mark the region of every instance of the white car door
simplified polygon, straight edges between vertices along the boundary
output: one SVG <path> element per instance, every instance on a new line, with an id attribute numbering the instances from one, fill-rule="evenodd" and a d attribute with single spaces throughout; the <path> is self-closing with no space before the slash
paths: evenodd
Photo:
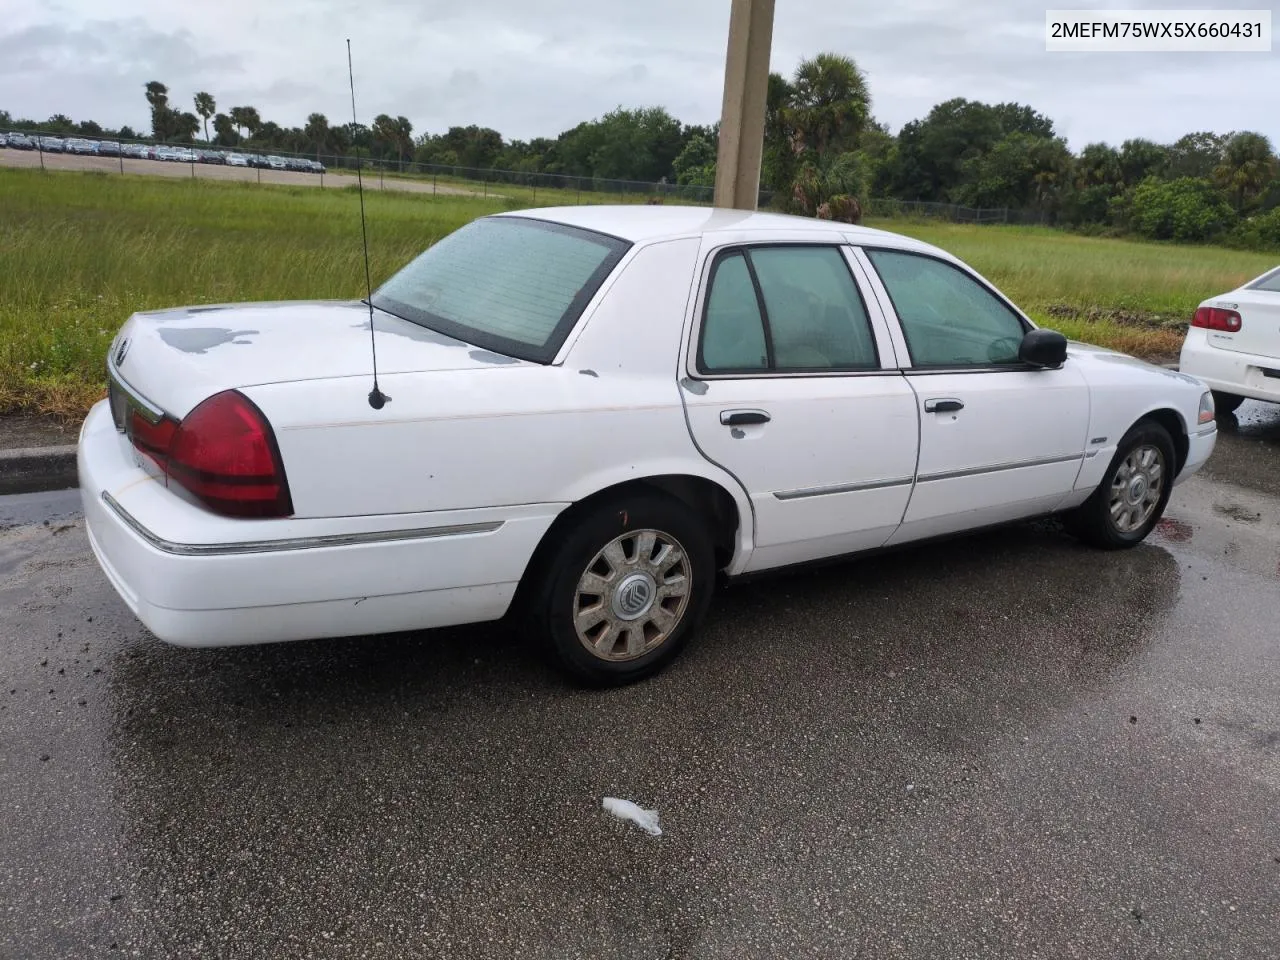
<path id="1" fill-rule="evenodd" d="M 836 244 L 748 244 L 705 250 L 681 389 L 692 437 L 704 455 L 737 477 L 751 499 L 755 525 L 754 549 L 744 570 L 755 570 L 882 546 L 900 523 L 913 485 L 919 424 L 914 395 L 898 367 L 886 323 L 877 304 L 862 297 L 848 250 Z"/>
<path id="2" fill-rule="evenodd" d="M 1021 339 L 1030 327 L 1011 306 L 974 275 L 952 262 L 926 254 L 900 249 L 863 247 L 858 252 L 889 321 L 900 356 L 904 356 L 906 379 L 915 392 L 921 419 L 920 455 L 915 487 L 901 527 L 891 539 L 895 543 L 982 526 L 1051 511 L 1072 491 L 1088 445 L 1089 391 L 1085 377 L 1069 362 L 1057 370 L 1032 369 L 1016 360 Z"/>

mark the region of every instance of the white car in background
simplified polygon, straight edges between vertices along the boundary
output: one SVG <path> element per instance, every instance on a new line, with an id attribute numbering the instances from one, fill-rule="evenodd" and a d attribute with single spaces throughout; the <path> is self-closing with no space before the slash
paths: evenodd
<path id="1" fill-rule="evenodd" d="M 1181 371 L 1199 378 L 1212 388 L 1218 413 L 1232 413 L 1248 398 L 1280 403 L 1280 266 L 1273 270 L 1228 293 L 1204 301 L 1196 311 L 1182 348 L 1179 367 Z"/>
<path id="2" fill-rule="evenodd" d="M 1040 329 L 984 279 L 948 253 L 908 237 L 828 221 L 694 207 L 624 206 L 533 210 L 478 219 L 438 242 L 363 301 L 199 306 L 134 314 L 109 352 L 110 397 L 92 408 L 79 439 L 79 472 L 90 543 L 104 571 L 131 609 L 161 640 L 196 647 L 407 630 L 498 619 L 517 609 L 569 670 L 592 683 L 626 682 L 653 672 L 675 656 L 707 607 L 715 580 L 1059 512 L 1082 539 L 1107 549 L 1137 545 L 1158 522 L 1173 485 L 1200 468 L 1217 437 L 1212 398 L 1201 381 Z M 371 337 L 387 402 L 369 386 Z"/>

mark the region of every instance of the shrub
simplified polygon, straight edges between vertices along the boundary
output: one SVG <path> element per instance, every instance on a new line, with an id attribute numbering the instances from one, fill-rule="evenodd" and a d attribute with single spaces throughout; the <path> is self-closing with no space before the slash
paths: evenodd
<path id="1" fill-rule="evenodd" d="M 1259 250 L 1280 250 L 1280 207 L 1276 207 L 1263 214 L 1258 214 L 1246 220 L 1241 221 L 1226 239 L 1230 246 L 1246 249 Z"/>
<path id="2" fill-rule="evenodd" d="M 1190 242 L 1205 242 L 1223 233 L 1235 220 L 1235 213 L 1213 184 L 1203 179 L 1187 178 L 1165 181 L 1150 177 L 1140 183 L 1124 205 L 1127 219 L 1134 232 L 1151 239 Z"/>

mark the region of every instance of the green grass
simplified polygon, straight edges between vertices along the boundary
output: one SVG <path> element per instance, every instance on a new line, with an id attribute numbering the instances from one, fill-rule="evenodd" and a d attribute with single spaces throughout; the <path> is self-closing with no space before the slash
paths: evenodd
<path id="1" fill-rule="evenodd" d="M 364 277 L 357 195 L 353 191 L 190 180 L 0 169 L 0 411 L 36 410 L 73 416 L 83 412 L 102 391 L 106 350 L 119 325 L 134 311 L 182 304 L 267 299 L 347 297 L 363 295 Z M 476 217 L 507 208 L 509 201 L 366 191 L 371 268 L 375 285 L 437 239 Z"/>
<path id="2" fill-rule="evenodd" d="M 357 199 L 354 191 L 150 177 L 0 169 L 0 411 L 30 410 L 77 416 L 102 393 L 105 351 L 120 324 L 133 311 L 181 304 L 264 299 L 351 297 L 363 294 L 364 281 Z M 1041 321 L 1071 336 L 1159 359 L 1176 353 L 1188 316 L 1202 298 L 1231 288 L 1275 265 L 1275 257 L 1207 247 L 1179 247 L 1074 236 L 1049 229 L 895 221 L 873 223 L 938 244 L 973 264 Z M 533 190 L 501 185 L 502 198 L 474 198 L 387 191 L 366 193 L 373 279 L 376 284 L 437 239 L 477 216 L 534 203 Z M 569 192 L 537 190 L 537 204 L 573 203 Z"/>

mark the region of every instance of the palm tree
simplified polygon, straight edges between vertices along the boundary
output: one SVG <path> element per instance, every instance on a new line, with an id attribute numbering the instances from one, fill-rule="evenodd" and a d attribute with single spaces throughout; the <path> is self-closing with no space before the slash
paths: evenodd
<path id="1" fill-rule="evenodd" d="M 262 126 L 262 121 L 256 108 L 249 106 L 240 106 L 231 108 L 229 115 L 237 130 L 244 129 L 249 130 L 249 135 L 251 139 Z"/>
<path id="2" fill-rule="evenodd" d="M 785 110 L 786 119 L 807 147 L 823 155 L 829 150 L 841 151 L 854 148 L 870 116 L 870 98 L 865 78 L 852 59 L 838 54 L 822 53 L 800 63 L 795 73 L 789 105 Z"/>
<path id="3" fill-rule="evenodd" d="M 413 150 L 412 124 L 405 116 L 398 116 L 394 123 L 394 130 L 395 144 L 399 155 L 401 166 L 403 165 L 405 154 L 411 154 Z"/>
<path id="4" fill-rule="evenodd" d="M 168 90 L 165 84 L 158 81 L 149 81 L 145 86 L 147 100 L 151 108 L 153 137 L 158 140 L 167 140 L 172 134 L 174 110 L 168 106 Z"/>
<path id="5" fill-rule="evenodd" d="M 235 128 L 235 124 L 227 114 L 219 113 L 213 119 L 216 138 L 221 145 L 230 146 L 239 141 L 239 136 Z"/>
<path id="6" fill-rule="evenodd" d="M 1232 135 L 1224 147 L 1222 161 L 1214 172 L 1214 178 L 1222 188 L 1232 195 L 1237 210 L 1243 210 L 1247 203 L 1258 196 L 1275 175 L 1277 162 L 1268 138 L 1261 134 L 1246 131 Z"/>
<path id="7" fill-rule="evenodd" d="M 208 130 L 208 121 L 216 112 L 215 98 L 207 92 L 197 92 L 194 96 L 194 103 L 196 112 L 203 120 L 205 139 L 207 143 L 209 139 Z"/>
<path id="8" fill-rule="evenodd" d="M 317 160 L 319 160 L 322 151 L 328 144 L 330 137 L 330 130 L 326 115 L 319 113 L 313 113 L 308 116 L 304 132 L 306 138 L 315 145 Z"/>
<path id="9" fill-rule="evenodd" d="M 766 108 L 766 126 L 773 126 L 773 140 L 784 138 L 791 155 L 770 157 L 772 173 L 786 172 L 791 208 L 803 214 L 861 219 L 860 197 L 866 193 L 866 173 L 861 162 L 848 154 L 855 148 L 870 119 L 870 100 L 865 78 L 852 59 L 838 54 L 824 53 L 799 63 L 792 84 L 770 77 L 770 102 Z"/>

